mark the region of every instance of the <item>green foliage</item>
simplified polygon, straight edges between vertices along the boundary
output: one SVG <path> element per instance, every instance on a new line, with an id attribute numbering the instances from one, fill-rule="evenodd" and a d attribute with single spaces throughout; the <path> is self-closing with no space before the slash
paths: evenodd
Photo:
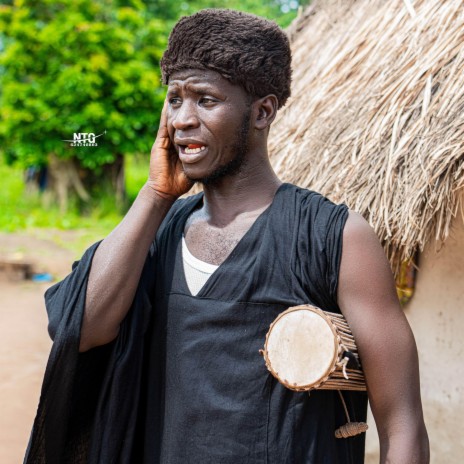
<path id="1" fill-rule="evenodd" d="M 288 26 L 295 16 L 299 6 L 308 4 L 310 0 L 186 0 L 178 2 L 170 0 L 146 0 L 145 2 L 150 12 L 157 18 L 162 18 L 171 24 L 177 20 L 180 16 L 188 15 L 205 8 L 226 8 L 244 11 L 268 18 L 274 20 L 282 27 Z"/>
<path id="2" fill-rule="evenodd" d="M 0 177 L 2 181 L 2 188 L 0 192 L 0 231 L 12 232 L 25 229 L 37 228 L 74 229 L 79 228 L 97 230 L 105 235 L 114 228 L 122 216 L 116 212 L 115 199 L 109 196 L 97 198 L 87 215 L 81 214 L 75 203 L 71 204 L 67 212 L 63 215 L 55 205 L 44 208 L 47 198 L 35 190 L 29 191 L 24 182 L 24 177 L 22 168 L 9 166 L 0 161 Z"/>
<path id="3" fill-rule="evenodd" d="M 149 168 L 149 156 L 139 155 L 137 156 L 125 156 L 125 186 L 128 199 L 131 204 L 134 201 L 140 190 L 147 180 L 147 175 Z"/>
<path id="4" fill-rule="evenodd" d="M 208 6 L 241 9 L 274 19 L 284 26 L 292 19 L 299 4 L 298 0 L 201 0 L 174 2 L 170 0 L 126 1 L 98 0 L 17 0 L 0 7 L 0 42 L 4 47 L 0 60 L 0 146 L 10 162 L 17 160 L 24 166 L 47 164 L 48 154 L 53 153 L 60 157 L 76 157 L 82 166 L 92 169 L 113 161 L 116 154 L 147 153 L 152 143 L 164 95 L 159 79 L 159 64 L 172 23 L 184 14 L 190 14 Z M 98 140 L 98 147 L 73 147 L 62 141 L 72 139 L 74 133 L 105 133 Z"/>
<path id="5" fill-rule="evenodd" d="M 24 166 L 45 164 L 50 153 L 63 157 L 77 157 L 83 166 L 94 169 L 113 160 L 116 153 L 130 154 L 149 151 L 153 140 L 154 129 L 158 124 L 159 110 L 165 95 L 159 80 L 159 61 L 166 42 L 165 26 L 160 20 L 149 18 L 142 2 L 136 0 L 125 2 L 124 6 L 115 7 L 115 2 L 107 0 L 16 0 L 11 7 L 4 5 L 0 10 L 0 25 L 5 49 L 0 59 L 0 143 L 10 161 L 17 160 Z M 105 132 L 98 140 L 98 147 L 72 147 L 62 140 L 73 139 L 73 133 L 93 133 L 98 134 Z"/>
<path id="6" fill-rule="evenodd" d="M 72 197 L 68 212 L 62 215 L 51 201 L 46 207 L 39 193 L 26 193 L 21 168 L 33 165 L 46 165 L 51 153 L 63 158 L 76 158 L 82 166 L 102 175 L 102 166 L 113 161 L 118 154 L 125 155 L 126 191 L 131 202 L 147 178 L 149 152 L 154 139 L 165 92 L 160 83 L 159 61 L 165 48 L 170 30 L 179 17 L 210 7 L 238 9 L 274 19 L 284 28 L 295 17 L 297 7 L 309 0 L 194 0 L 190 1 L 150 0 L 4 0 L 0 6 L 0 175 L 3 181 L 0 196 L 0 230 L 12 231 L 25 228 L 46 227 L 61 229 L 101 227 L 108 232 L 121 218 L 112 195 L 102 189 L 85 209 Z M 98 147 L 74 147 L 63 141 L 72 139 L 74 133 L 105 133 L 97 139 Z M 3 159 L 17 167 L 13 168 L 4 165 Z"/>

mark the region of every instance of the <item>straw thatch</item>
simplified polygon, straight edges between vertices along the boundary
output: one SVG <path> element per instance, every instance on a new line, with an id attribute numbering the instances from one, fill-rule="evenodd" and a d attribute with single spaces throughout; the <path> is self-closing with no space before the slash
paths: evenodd
<path id="1" fill-rule="evenodd" d="M 400 262 L 409 258 L 431 240 L 443 241 L 448 236 L 453 218 L 460 213 L 464 179 L 464 0 L 392 0 L 387 2 L 371 0 L 321 0 L 308 7 L 289 29 L 294 56 L 294 79 L 291 99 L 278 115 L 271 132 L 270 150 L 273 166 L 282 179 L 320 192 L 337 202 L 344 202 L 367 219 L 385 244 L 386 251 L 396 271 Z"/>

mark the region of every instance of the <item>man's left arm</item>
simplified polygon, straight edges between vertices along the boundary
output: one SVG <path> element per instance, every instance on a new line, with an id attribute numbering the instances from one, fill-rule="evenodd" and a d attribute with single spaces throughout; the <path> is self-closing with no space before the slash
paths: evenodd
<path id="1" fill-rule="evenodd" d="M 424 422 L 421 402 L 417 348 L 411 329 L 399 303 L 390 267 L 376 234 L 364 219 L 356 213 L 350 212 L 343 232 L 343 247 L 338 286 L 338 303 L 349 324 L 356 341 L 366 379 L 370 404 L 378 430 L 380 442 L 380 462 L 396 464 L 427 464 L 429 460 L 429 447 L 427 434 Z"/>

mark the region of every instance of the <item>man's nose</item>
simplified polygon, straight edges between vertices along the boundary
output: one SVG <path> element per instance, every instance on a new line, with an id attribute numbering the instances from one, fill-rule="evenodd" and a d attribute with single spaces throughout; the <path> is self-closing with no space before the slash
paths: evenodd
<path id="1" fill-rule="evenodd" d="M 196 110 L 196 106 L 194 102 L 184 101 L 180 107 L 174 112 L 173 117 L 172 124 L 175 130 L 181 130 L 187 130 L 186 129 L 198 127 L 199 123 L 198 116 Z"/>

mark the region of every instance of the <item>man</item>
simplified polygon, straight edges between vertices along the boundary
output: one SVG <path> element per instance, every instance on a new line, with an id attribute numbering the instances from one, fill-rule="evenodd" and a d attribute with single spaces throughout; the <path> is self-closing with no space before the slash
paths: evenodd
<path id="1" fill-rule="evenodd" d="M 337 391 L 298 393 L 286 389 L 270 375 L 258 353 L 270 324 L 285 308 L 306 302 L 345 315 L 357 341 L 381 444 L 382 463 L 428 463 L 428 443 L 421 410 L 417 354 L 412 334 L 397 300 L 389 266 L 375 234 L 361 217 L 311 191 L 280 181 L 273 171 L 267 153 L 267 136 L 277 111 L 290 96 L 291 56 L 287 37 L 274 23 L 251 15 L 225 10 L 205 10 L 179 21 L 172 32 L 161 65 L 168 91 L 151 157 L 149 179 L 120 225 L 103 242 L 91 246 L 67 278 L 47 291 L 46 300 L 54 342 L 26 462 L 114 463 L 359 463 L 364 461 L 364 435 L 337 440 L 333 433 L 346 419 Z M 345 392 L 345 399 L 352 420 L 365 420 L 368 396 L 361 392 Z M 205 192 L 179 200 L 197 182 L 202 183 Z"/>

